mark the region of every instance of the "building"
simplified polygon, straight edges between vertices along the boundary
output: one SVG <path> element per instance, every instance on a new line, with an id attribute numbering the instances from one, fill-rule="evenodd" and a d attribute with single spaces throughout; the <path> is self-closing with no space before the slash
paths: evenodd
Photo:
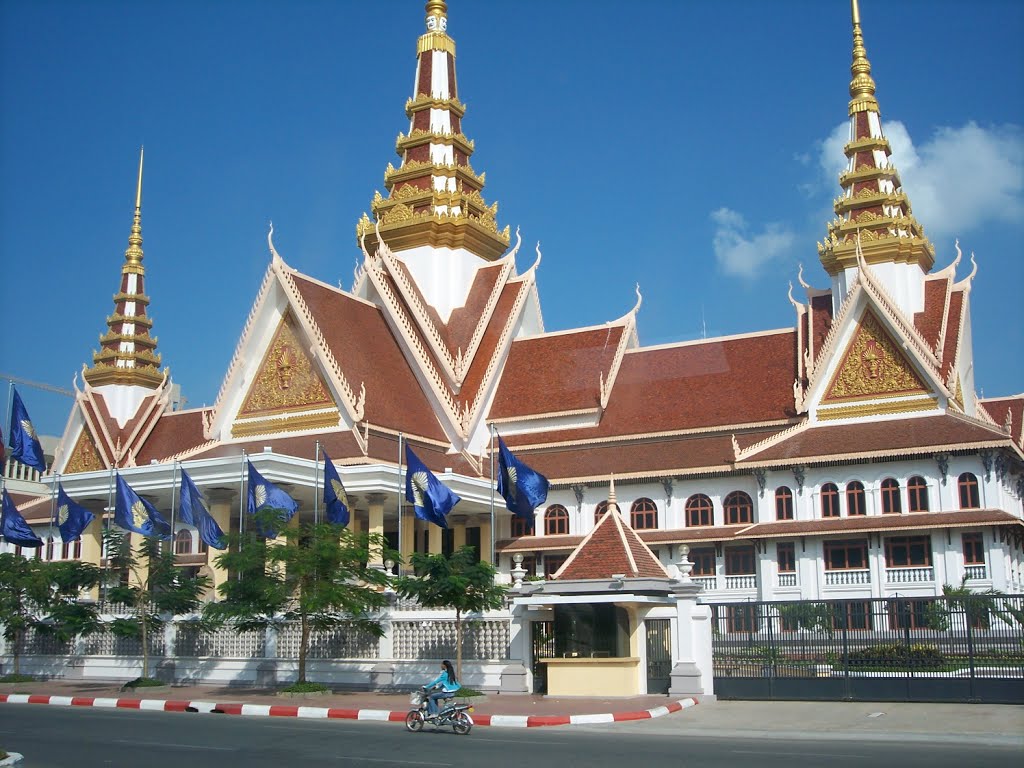
<path id="1" fill-rule="evenodd" d="M 473 544 L 508 578 L 516 554 L 530 575 L 552 577 L 607 509 L 609 481 L 614 476 L 624 519 L 665 566 L 677 562 L 685 545 L 706 598 L 725 601 L 938 594 L 946 582 L 1020 593 L 1024 586 L 1024 395 L 980 400 L 975 391 L 971 336 L 971 287 L 977 266 L 957 261 L 941 269 L 891 162 L 855 0 L 846 171 L 817 252 L 830 283 L 791 293 L 792 327 L 646 348 L 640 342 L 640 291 L 632 311 L 599 326 L 546 333 L 537 286 L 542 254 L 523 272 L 517 266 L 520 244 L 484 197 L 484 176 L 469 164 L 475 145 L 464 132 L 445 2 L 430 0 L 417 51 L 415 91 L 404 107 L 410 123 L 396 142 L 400 163 L 384 170 L 385 195 L 376 194 L 355 230 L 364 259 L 347 291 L 288 267 L 268 234 L 269 264 L 215 404 L 208 408 L 180 410 L 148 316 L 141 220 L 141 157 L 135 210 L 113 313 L 80 386 L 53 467 L 70 495 L 98 510 L 108 506 L 114 468 L 170 517 L 180 464 L 203 490 L 222 529 L 237 528 L 244 503 L 244 457 L 300 501 L 303 518 L 318 514 L 319 461 L 325 452 L 338 466 L 355 510 L 352 526 L 384 534 L 403 555 Z M 496 429 L 520 458 L 549 477 L 553 488 L 532 529 L 493 503 L 490 453 Z M 404 440 L 462 499 L 447 531 L 418 522 L 402 498 L 399 441 Z M 175 545 L 184 567 L 203 568 L 223 580 L 192 529 L 177 523 Z M 49 492 L 20 506 L 45 539 L 52 515 Z M 100 522 L 83 537 L 80 557 L 100 560 Z"/>

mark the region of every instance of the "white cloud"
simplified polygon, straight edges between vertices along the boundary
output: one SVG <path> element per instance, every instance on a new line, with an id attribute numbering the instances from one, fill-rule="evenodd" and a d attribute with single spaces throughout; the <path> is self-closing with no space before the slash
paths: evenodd
<path id="1" fill-rule="evenodd" d="M 716 259 L 723 270 L 728 274 L 750 277 L 756 276 L 762 266 L 776 259 L 793 246 L 794 234 L 779 224 L 768 224 L 761 233 L 750 236 L 745 218 L 736 211 L 724 207 L 711 212 L 711 218 L 717 226 L 712 242 Z"/>
<path id="2" fill-rule="evenodd" d="M 892 160 L 899 172 L 915 216 L 931 238 L 962 235 L 989 222 L 1013 220 L 1024 215 L 1024 132 L 1017 126 L 984 128 L 972 121 L 959 128 L 941 127 L 924 143 L 916 147 L 904 125 L 897 121 L 883 122 L 883 128 L 892 148 Z M 838 193 L 837 178 L 846 165 L 842 149 L 849 137 L 849 124 L 844 122 L 820 143 L 819 163 L 832 190 Z"/>

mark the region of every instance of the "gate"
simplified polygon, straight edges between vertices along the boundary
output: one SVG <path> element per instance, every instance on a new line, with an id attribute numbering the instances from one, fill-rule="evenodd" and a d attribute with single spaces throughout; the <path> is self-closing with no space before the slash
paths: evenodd
<path id="1" fill-rule="evenodd" d="M 971 594 L 939 597 L 787 602 L 712 603 L 715 692 L 722 699 L 758 699 L 1024 703 L 1024 596 Z"/>
<path id="2" fill-rule="evenodd" d="M 538 661 L 542 658 L 550 658 L 554 656 L 555 650 L 554 623 L 550 621 L 532 621 L 532 644 L 531 669 L 533 676 L 533 693 L 540 694 L 547 694 L 546 665 Z"/>
<path id="3" fill-rule="evenodd" d="M 671 632 L 669 619 L 646 619 L 646 660 L 647 694 L 667 694 L 669 689 L 672 662 L 671 657 Z"/>

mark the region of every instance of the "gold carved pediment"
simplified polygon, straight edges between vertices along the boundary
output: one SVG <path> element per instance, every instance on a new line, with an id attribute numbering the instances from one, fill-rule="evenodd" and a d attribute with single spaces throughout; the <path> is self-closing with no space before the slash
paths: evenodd
<path id="1" fill-rule="evenodd" d="M 63 471 L 66 474 L 103 470 L 107 468 L 100 457 L 92 436 L 87 429 L 83 427 Z"/>
<path id="2" fill-rule="evenodd" d="M 914 394 L 927 393 L 929 389 L 875 314 L 870 309 L 866 309 L 838 368 L 827 388 L 823 402 L 831 402 L 903 396 Z"/>
<path id="3" fill-rule="evenodd" d="M 327 385 L 309 353 L 298 332 L 292 315 L 289 311 L 282 317 L 272 341 L 265 354 L 237 416 L 243 418 L 276 415 L 289 412 L 336 407 Z"/>

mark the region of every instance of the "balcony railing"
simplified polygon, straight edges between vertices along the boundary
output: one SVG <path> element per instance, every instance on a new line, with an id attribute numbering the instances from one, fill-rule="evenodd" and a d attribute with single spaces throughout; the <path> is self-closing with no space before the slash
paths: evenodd
<path id="1" fill-rule="evenodd" d="M 986 565 L 982 564 L 978 564 L 974 565 L 965 565 L 965 578 L 968 580 L 983 580 L 988 578 Z"/>
<path id="2" fill-rule="evenodd" d="M 825 571 L 825 582 L 826 586 L 837 586 L 871 584 L 869 569 L 851 569 L 849 570 L 839 570 Z"/>
<path id="3" fill-rule="evenodd" d="M 888 583 L 915 583 L 930 582 L 934 580 L 934 570 L 932 566 L 926 567 L 908 567 L 886 568 L 886 579 Z"/>
<path id="4" fill-rule="evenodd" d="M 797 575 L 795 572 L 791 573 L 787 572 L 788 573 L 779 573 L 777 581 L 779 587 L 793 587 L 797 586 Z"/>
<path id="5" fill-rule="evenodd" d="M 752 589 L 756 589 L 757 583 L 757 577 L 753 574 L 745 575 L 728 575 L 725 577 L 726 589 L 742 589 L 747 590 Z"/>
<path id="6" fill-rule="evenodd" d="M 706 590 L 717 590 L 717 576 L 698 576 L 692 577 L 692 581 L 702 586 Z"/>

